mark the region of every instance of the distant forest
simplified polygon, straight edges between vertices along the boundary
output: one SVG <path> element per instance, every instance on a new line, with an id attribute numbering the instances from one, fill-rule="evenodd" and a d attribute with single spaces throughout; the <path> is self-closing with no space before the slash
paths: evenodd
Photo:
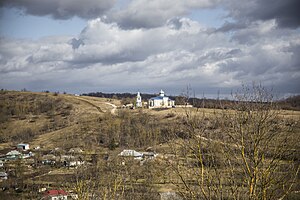
<path id="1" fill-rule="evenodd" d="M 224 109 L 228 109 L 232 108 L 234 103 L 236 103 L 235 101 L 231 100 L 220 99 L 194 98 L 189 98 L 185 96 L 169 96 L 170 98 L 175 100 L 175 104 L 178 105 L 184 105 L 188 103 L 189 104 L 199 108 L 214 108 L 218 109 L 222 108 Z M 123 100 L 124 103 L 130 103 L 130 99 L 132 104 L 136 98 L 136 94 L 130 93 L 109 93 L 97 92 L 93 92 L 91 93 L 86 93 L 81 95 L 85 96 L 100 97 L 105 98 L 118 99 Z M 280 109 L 292 110 L 296 110 L 300 111 L 300 95 L 296 95 L 298 96 L 293 96 L 286 98 L 287 99 L 277 101 L 278 105 Z M 148 100 L 152 97 L 158 96 L 158 94 L 148 94 L 143 93 L 141 96 L 144 102 Z"/>
<path id="2" fill-rule="evenodd" d="M 117 99 L 132 98 L 136 98 L 137 94 L 135 93 L 109 93 L 97 92 L 93 92 L 91 93 L 83 94 L 81 95 L 86 96 L 99 97 L 106 98 Z M 141 94 L 142 99 L 145 100 L 149 100 L 151 97 L 158 96 L 158 94 Z M 172 99 L 174 99 L 176 98 L 172 96 L 168 96 Z"/>

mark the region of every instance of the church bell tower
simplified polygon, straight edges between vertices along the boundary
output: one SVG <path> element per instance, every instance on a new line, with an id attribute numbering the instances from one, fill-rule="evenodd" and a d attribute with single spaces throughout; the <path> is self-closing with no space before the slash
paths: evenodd
<path id="1" fill-rule="evenodd" d="M 142 99 L 140 93 L 140 92 L 137 93 L 136 102 L 136 106 L 137 108 L 142 107 Z"/>

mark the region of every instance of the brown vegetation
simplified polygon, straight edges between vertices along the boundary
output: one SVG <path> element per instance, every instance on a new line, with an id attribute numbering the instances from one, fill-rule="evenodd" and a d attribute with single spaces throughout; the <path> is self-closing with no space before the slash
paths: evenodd
<path id="1" fill-rule="evenodd" d="M 0 198 L 9 196 L 13 199 L 27 198 L 32 199 L 39 198 L 38 188 L 44 187 L 64 189 L 69 192 L 77 194 L 79 199 L 161 199 L 160 193 L 168 191 L 176 192 L 178 196 L 172 198 L 195 199 L 259 199 L 298 198 L 299 179 L 297 175 L 299 168 L 299 135 L 300 127 L 299 122 L 300 113 L 295 111 L 280 111 L 269 95 L 261 86 L 241 91 L 232 105 L 232 109 L 177 108 L 166 110 L 157 110 L 139 109 L 133 110 L 119 109 L 114 113 L 109 112 L 112 108 L 107 102 L 121 106 L 121 101 L 92 97 L 79 97 L 62 94 L 19 92 L 3 92 L 0 97 L 1 141 L 0 150 L 5 153 L 5 149 L 20 142 L 28 142 L 32 147 L 41 146 L 41 150 L 35 150 L 34 158 L 5 162 L 5 170 L 9 172 L 9 180 L 0 184 L 10 188 L 18 186 L 23 191 L 19 193 L 11 190 L 0 192 Z M 160 153 L 155 159 L 136 159 L 117 156 L 124 149 L 146 150 Z M 62 161 L 65 154 L 85 162 L 85 164 L 77 167 L 65 166 Z M 41 162 L 45 155 L 56 157 L 56 164 L 45 165 Z M 84 149 L 84 152 L 68 152 L 73 147 Z"/>
<path id="2" fill-rule="evenodd" d="M 180 182 L 174 182 L 182 196 L 187 199 L 283 199 L 288 196 L 290 198 L 294 195 L 292 191 L 298 190 L 299 186 L 298 173 L 299 175 L 299 144 L 295 141 L 299 141 L 299 124 L 297 124 L 297 119 L 284 119 L 277 108 L 273 103 L 269 92 L 260 86 L 253 86 L 253 88 L 244 88 L 242 92 L 236 95 L 237 98 L 234 110 L 230 111 L 216 112 L 213 117 L 209 117 L 204 113 L 200 113 L 187 111 L 184 120 L 185 125 L 180 129 L 185 130 L 176 134 L 177 139 L 171 140 L 170 147 L 176 157 L 176 162 L 169 162 L 169 163 Z"/>

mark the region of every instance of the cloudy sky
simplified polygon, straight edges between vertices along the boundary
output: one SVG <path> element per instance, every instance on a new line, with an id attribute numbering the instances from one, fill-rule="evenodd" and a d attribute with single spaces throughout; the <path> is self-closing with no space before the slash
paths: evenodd
<path id="1" fill-rule="evenodd" d="M 23 88 L 34 91 L 41 91 L 45 90 L 78 93 L 95 91 L 110 92 L 137 92 L 153 93 L 163 89 L 169 94 L 176 95 L 181 93 L 187 85 L 191 86 L 198 96 L 217 94 L 218 90 L 222 94 L 229 93 L 244 84 L 260 83 L 282 94 L 300 94 L 300 21 L 300 0 L 1 0 L 0 5 L 0 88 L 19 90 Z"/>

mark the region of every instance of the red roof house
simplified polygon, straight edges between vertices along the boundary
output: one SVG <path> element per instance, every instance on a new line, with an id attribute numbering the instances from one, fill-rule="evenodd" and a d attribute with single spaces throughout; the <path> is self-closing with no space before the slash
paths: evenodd
<path id="1" fill-rule="evenodd" d="M 63 190 L 49 190 L 44 193 L 44 198 L 42 199 L 57 200 L 67 200 L 68 194 L 68 193 Z"/>

